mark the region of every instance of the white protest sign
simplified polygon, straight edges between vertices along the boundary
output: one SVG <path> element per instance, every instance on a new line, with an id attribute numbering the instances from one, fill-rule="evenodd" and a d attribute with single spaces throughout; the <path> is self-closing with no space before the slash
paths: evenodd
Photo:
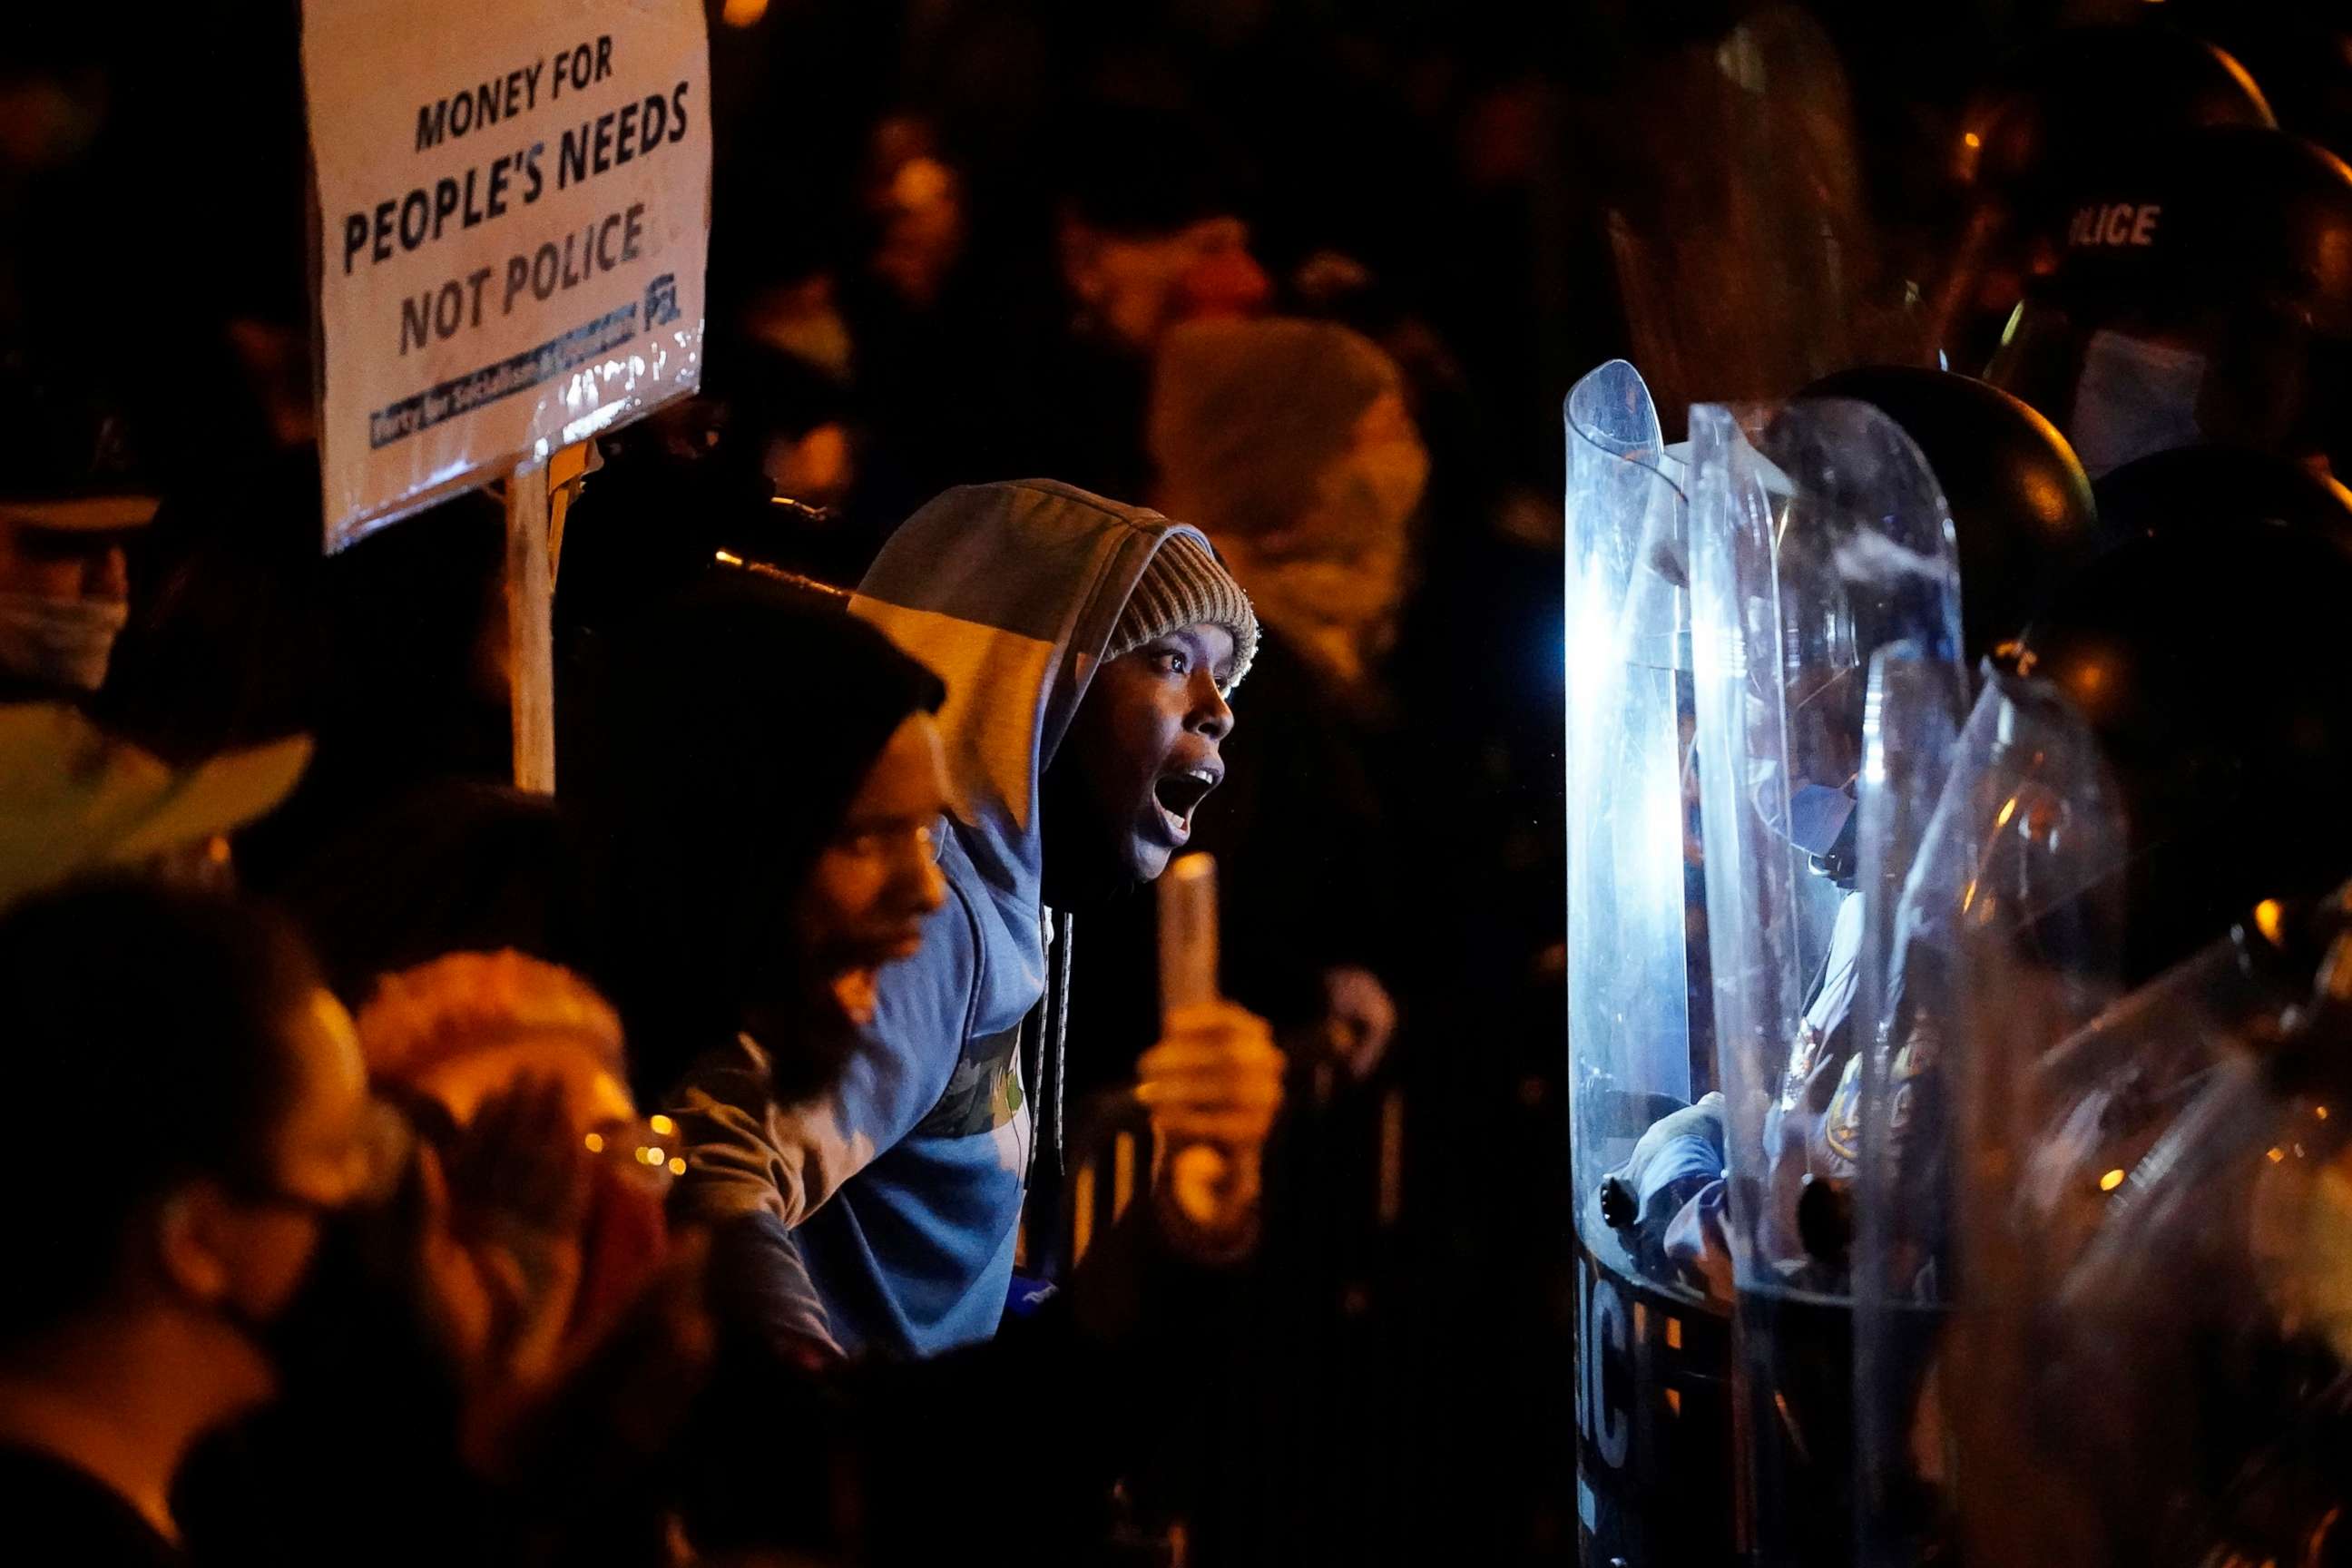
<path id="1" fill-rule="evenodd" d="M 707 41 L 701 0 L 304 0 L 302 49 L 316 190 L 320 442 L 328 547 L 340 549 L 373 527 L 632 418 L 698 385 L 701 368 L 710 155 Z"/>

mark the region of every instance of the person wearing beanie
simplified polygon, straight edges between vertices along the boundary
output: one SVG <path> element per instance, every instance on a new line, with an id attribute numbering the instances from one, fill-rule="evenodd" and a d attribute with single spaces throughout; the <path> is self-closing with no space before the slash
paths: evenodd
<path id="1" fill-rule="evenodd" d="M 1227 980 L 1236 999 L 1268 1016 L 1300 1059 L 1319 1059 L 1360 1082 L 1379 1065 L 1396 1023 L 1391 977 L 1404 956 L 1391 885 L 1359 846 L 1387 840 L 1372 757 L 1394 744 L 1381 673 L 1412 577 L 1412 525 L 1428 474 L 1428 458 L 1405 405 L 1402 371 L 1373 342 L 1339 324 L 1295 318 L 1180 325 L 1166 338 L 1157 361 L 1150 427 L 1160 504 L 1202 527 L 1265 623 L 1252 708 L 1262 715 L 1239 743 L 1244 778 L 1200 845 L 1228 866 Z M 1136 1033 L 1140 1022 L 1129 995 L 1153 963 L 1150 921 L 1132 918 L 1104 931 L 1086 980 Z"/>
<path id="2" fill-rule="evenodd" d="M 1149 428 L 1161 505 L 1202 526 L 1267 623 L 1299 653 L 1350 690 L 1366 686 L 1390 642 L 1408 584 L 1412 521 L 1428 477 L 1429 459 L 1405 405 L 1403 373 L 1378 346 L 1346 327 L 1309 320 L 1199 322 L 1171 331 L 1158 358 Z"/>
<path id="3" fill-rule="evenodd" d="M 1072 911 L 1156 879 L 1192 836 L 1193 813 L 1224 776 L 1220 746 L 1234 724 L 1228 699 L 1256 657 L 1257 626 L 1246 596 L 1197 530 L 1047 480 L 958 488 L 930 502 L 898 531 L 852 598 L 852 610 L 946 680 L 939 719 L 950 801 L 936 852 L 947 898 L 924 923 L 919 952 L 879 972 L 874 1005 L 834 1083 L 812 1096 L 764 1093 L 744 1076 L 695 1077 L 673 1104 L 687 1146 L 673 1214 L 716 1226 L 750 1213 L 790 1230 L 840 1345 L 922 1357 L 992 1337 L 1005 1312 L 1032 1162 L 1055 1171 Z M 1281 1098 L 1281 1060 L 1261 1019 L 1217 1003 L 1173 1020 L 1148 1086 L 1162 1139 L 1232 1150 L 1231 1168 L 1251 1168 Z M 1199 1251 L 1245 1251 L 1255 1213 L 1246 1195 L 1207 1214 L 1169 1199 L 1135 1206 Z"/>
<path id="4" fill-rule="evenodd" d="M 1201 625 L 1225 630 L 1233 643 L 1232 673 L 1223 683 L 1228 692 L 1244 679 L 1255 657 L 1259 634 L 1250 598 L 1208 547 L 1190 533 L 1171 533 L 1139 578 L 1103 654 L 1105 663 L 1117 660 L 1159 638 Z"/>

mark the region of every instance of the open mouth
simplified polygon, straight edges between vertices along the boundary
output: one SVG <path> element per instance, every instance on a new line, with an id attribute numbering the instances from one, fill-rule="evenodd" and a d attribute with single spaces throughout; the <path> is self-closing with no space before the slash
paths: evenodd
<path id="1" fill-rule="evenodd" d="M 1160 817 L 1166 841 L 1171 847 L 1181 847 L 1189 838 L 1192 814 L 1221 780 L 1221 771 L 1203 763 L 1160 775 L 1153 786 L 1152 799 Z"/>

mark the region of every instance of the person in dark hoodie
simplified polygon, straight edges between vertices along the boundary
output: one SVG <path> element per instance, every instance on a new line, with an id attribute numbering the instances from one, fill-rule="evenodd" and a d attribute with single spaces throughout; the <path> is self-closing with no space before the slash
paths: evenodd
<path id="1" fill-rule="evenodd" d="M 852 1058 L 877 1006 L 877 975 L 914 952 L 944 896 L 934 837 L 947 802 L 935 712 L 945 696 L 939 678 L 837 601 L 746 569 L 719 571 L 618 629 L 597 660 L 594 745 L 578 802 L 588 865 L 583 957 L 625 1018 L 639 1095 L 656 1105 L 704 1058 L 792 1102 L 823 1091 Z M 714 1223 L 713 1280 L 795 1279 L 798 1257 L 782 1230 L 704 1209 L 680 1217 Z M 720 1300 L 780 1342 L 826 1342 L 823 1315 L 801 1286 L 751 1301 Z"/>
<path id="2" fill-rule="evenodd" d="M 1257 626 L 1244 596 L 1198 531 L 1048 480 L 950 489 L 902 525 L 854 595 L 852 608 L 948 680 L 940 717 L 950 801 L 937 854 L 947 898 L 925 922 L 919 953 L 878 971 L 874 1004 L 831 1085 L 809 1094 L 773 1080 L 771 1061 L 745 1049 L 705 1064 L 675 1103 L 688 1167 L 673 1201 L 683 1218 L 769 1238 L 778 1268 L 736 1277 L 751 1293 L 798 1288 L 785 1259 L 796 1240 L 835 1339 L 846 1348 L 926 1356 L 992 1337 L 1006 1310 L 1027 1175 L 1036 1148 L 1058 1139 L 1058 1084 L 1072 909 L 1154 879 L 1190 836 L 1192 812 L 1223 775 L 1218 746 L 1234 723 L 1226 699 L 1254 657 Z M 1155 1111 L 1172 1142 L 1262 1141 L 1279 1094 L 1280 1062 L 1261 1020 L 1221 1005 L 1182 1017 L 1166 1046 Z M 1245 1195 L 1202 1210 L 1160 1203 L 1171 1229 L 1222 1230 L 1208 1246 L 1233 1242 L 1253 1212 Z"/>

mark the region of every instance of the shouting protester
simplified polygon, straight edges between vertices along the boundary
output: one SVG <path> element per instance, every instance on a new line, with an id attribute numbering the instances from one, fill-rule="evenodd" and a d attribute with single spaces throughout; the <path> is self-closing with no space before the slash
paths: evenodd
<path id="1" fill-rule="evenodd" d="M 947 900 L 925 921 L 919 954 L 880 970 L 873 1010 L 833 1086 L 801 1100 L 762 1090 L 757 1076 L 724 1071 L 697 1077 L 677 1114 L 690 1134 L 681 1198 L 688 1214 L 723 1222 L 750 1215 L 794 1230 L 835 1336 L 845 1345 L 925 1355 L 991 1337 L 1005 1310 L 1031 1155 L 1058 1137 L 1058 1084 L 1071 910 L 1152 880 L 1190 836 L 1192 812 L 1223 775 L 1218 746 L 1234 723 L 1226 698 L 1254 657 L 1257 626 L 1244 596 L 1195 530 L 1048 481 L 953 489 L 902 526 L 861 586 L 854 606 L 949 680 L 940 716 L 951 808 L 936 847 Z M 1263 1082 L 1281 1070 L 1260 1020 L 1221 1007 L 1187 1022 L 1181 1115 L 1224 1098 L 1250 1102 L 1251 1114 L 1232 1121 L 1262 1138 L 1272 1108 Z"/>

